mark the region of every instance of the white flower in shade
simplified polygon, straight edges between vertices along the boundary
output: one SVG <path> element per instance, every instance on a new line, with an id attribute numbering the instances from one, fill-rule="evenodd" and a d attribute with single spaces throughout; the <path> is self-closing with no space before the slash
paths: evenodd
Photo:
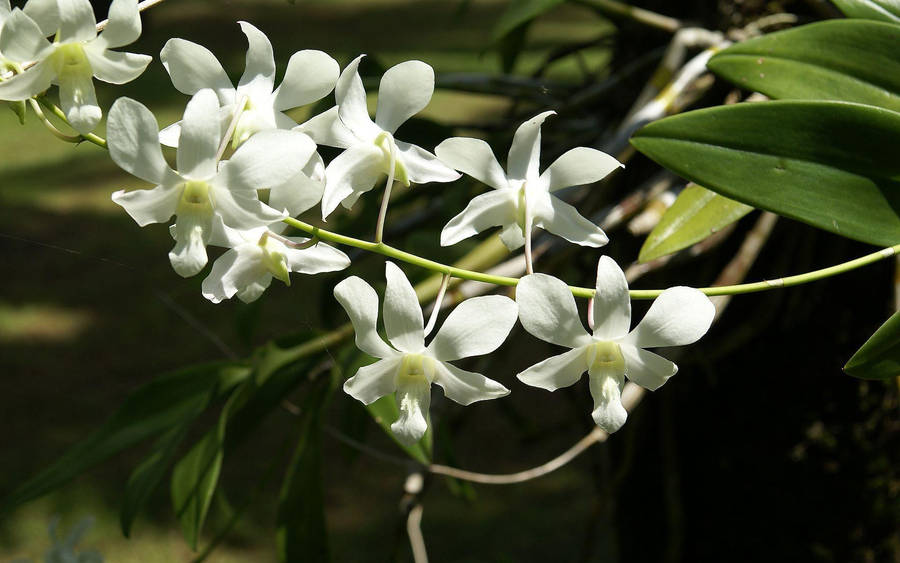
<path id="1" fill-rule="evenodd" d="M 457 359 L 490 353 L 503 343 L 516 321 L 517 309 L 515 302 L 505 296 L 487 296 L 468 299 L 455 308 L 427 347 L 424 343 L 423 315 L 414 290 L 403 272 L 390 261 L 386 265 L 387 284 L 384 301 L 384 324 L 389 344 L 384 341 L 376 330 L 378 315 L 378 296 L 370 285 L 358 277 L 347 278 L 335 287 L 334 294 L 349 316 L 355 330 L 357 348 L 380 360 L 360 369 L 343 384 L 345 392 L 367 405 L 383 396 L 395 393 L 401 416 L 391 427 L 398 439 L 405 443 L 412 443 L 420 439 L 427 430 L 427 415 L 430 406 L 432 382 L 442 387 L 447 397 L 462 405 L 508 395 L 508 389 L 483 375 L 462 370 L 449 363 Z"/>
<path id="2" fill-rule="evenodd" d="M 268 225 L 285 217 L 287 211 L 274 209 L 260 201 L 257 190 L 280 185 L 297 175 L 308 162 L 315 150 L 315 144 L 306 136 L 295 132 L 274 130 L 260 133 L 239 148 L 229 160 L 217 164 L 216 157 L 222 137 L 216 113 L 219 106 L 214 91 L 206 89 L 197 93 L 186 106 L 177 154 L 177 171 L 171 169 L 163 158 L 160 146 L 158 125 L 153 115 L 146 107 L 131 99 L 121 98 L 111 108 L 107 127 L 110 156 L 121 168 L 135 176 L 156 185 L 154 189 L 114 192 L 112 200 L 122 206 L 140 226 L 168 221 L 175 214 L 176 221 L 171 230 L 177 244 L 168 256 L 176 272 L 185 277 L 197 274 L 207 263 L 206 244 L 228 246 L 233 237 L 227 229 L 247 231 Z"/>
<path id="3" fill-rule="evenodd" d="M 23 11 L 14 9 L 5 22 L 0 37 L 0 50 L 7 59 L 20 62 L 31 61 L 35 63 L 24 71 L 0 83 L 0 100 L 24 100 L 42 92 L 54 84 L 58 84 L 60 103 L 68 121 L 75 130 L 83 134 L 91 132 L 100 120 L 102 113 L 97 103 L 92 77 L 113 84 L 122 84 L 135 79 L 142 73 L 151 60 L 149 56 L 108 50 L 132 43 L 141 35 L 141 23 L 136 0 L 114 0 L 110 6 L 108 24 L 102 33 L 98 35 L 92 6 L 89 0 L 30 0 Z M 56 33 L 56 40 L 51 44 L 44 36 Z"/>
<path id="4" fill-rule="evenodd" d="M 393 136 L 399 126 L 428 105 L 434 90 L 434 71 L 428 64 L 415 60 L 404 62 L 387 69 L 380 82 L 375 122 L 369 116 L 366 103 L 366 93 L 357 70 L 362 56 L 353 60 L 342 72 L 335 88 L 337 106 L 315 117 L 296 129 L 311 136 L 316 143 L 346 149 L 327 166 L 326 173 L 326 185 L 322 203 L 323 218 L 327 217 L 341 202 L 348 210 L 363 193 L 371 190 L 381 178 L 389 173 L 394 161 L 394 178 L 406 186 L 431 182 L 448 182 L 458 179 L 459 175 L 438 160 L 434 155 L 415 145 L 395 140 Z"/>
<path id="5" fill-rule="evenodd" d="M 610 434 L 624 425 L 627 414 L 621 403 L 621 394 L 625 377 L 644 388 L 655 391 L 677 372 L 677 366 L 669 360 L 643 349 L 648 348 L 685 345 L 695 342 L 705 334 L 711 325 L 715 312 L 712 302 L 699 290 L 687 287 L 668 288 L 655 300 L 641 322 L 630 333 L 631 307 L 627 283 L 623 272 L 612 258 L 604 256 L 599 261 L 593 309 L 593 335 L 589 335 L 580 322 L 572 293 L 564 282 L 554 277 L 541 274 L 527 275 L 519 281 L 516 293 L 521 323 L 528 332 L 545 341 L 573 349 L 560 355 L 550 357 L 517 375 L 526 384 L 552 391 L 576 383 L 586 370 L 589 374 L 590 391 L 594 401 L 593 420 Z"/>
<path id="6" fill-rule="evenodd" d="M 203 296 L 216 304 L 235 295 L 242 301 L 248 303 L 257 300 L 275 277 L 290 286 L 290 273 L 313 274 L 342 270 L 350 265 L 350 258 L 339 250 L 320 242 L 308 247 L 297 248 L 288 245 L 264 228 L 251 231 L 233 232 L 241 237 L 239 241 L 232 241 L 233 247 L 214 262 L 210 273 L 202 285 Z M 298 245 L 309 243 L 309 239 L 296 237 L 286 237 L 287 240 Z"/>
<path id="7" fill-rule="evenodd" d="M 508 156 L 506 173 L 501 167 L 488 144 L 480 139 L 458 137 L 445 140 L 434 150 L 441 161 L 491 187 L 495 190 L 475 197 L 466 208 L 445 226 L 441 234 L 441 246 L 449 246 L 491 227 L 502 227 L 500 238 L 511 251 L 523 246 L 525 230 L 536 226 L 582 246 L 600 247 L 609 241 L 602 230 L 580 214 L 575 208 L 553 195 L 554 191 L 568 187 L 596 182 L 623 165 L 610 155 L 588 147 L 577 147 L 564 154 L 539 175 L 541 126 L 546 117 L 556 112 L 549 111 L 540 114 L 522 124 L 515 133 Z"/>
<path id="8" fill-rule="evenodd" d="M 226 129 L 233 118 L 239 112 L 238 120 L 232 136 L 232 147 L 237 147 L 256 132 L 272 129 L 291 129 L 298 124 L 283 111 L 314 102 L 326 96 L 333 90 L 339 71 L 338 63 L 324 52 L 316 50 L 300 50 L 290 57 L 285 75 L 279 87 L 274 88 L 276 70 L 272 45 L 265 34 L 248 22 L 238 22 L 248 41 L 244 72 L 236 89 L 216 57 L 205 47 L 183 39 L 170 39 L 161 50 L 160 57 L 176 89 L 191 96 L 205 87 L 215 90 L 221 106 L 220 115 L 222 129 Z M 177 146 L 180 122 L 162 130 L 162 143 L 171 146 Z"/>

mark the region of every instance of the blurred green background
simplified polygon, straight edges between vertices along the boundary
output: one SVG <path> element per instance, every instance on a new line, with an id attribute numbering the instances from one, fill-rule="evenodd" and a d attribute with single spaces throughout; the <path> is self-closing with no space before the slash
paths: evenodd
<path id="1" fill-rule="evenodd" d="M 842 374 L 839 367 L 890 313 L 893 269 L 887 262 L 815 285 L 737 298 L 706 339 L 677 358 L 682 373 L 640 405 L 620 434 L 548 477 L 511 487 L 470 486 L 435 478 L 429 484 L 422 527 L 433 561 L 900 561 L 897 386 L 860 382 Z M 141 229 L 109 198 L 114 189 L 142 187 L 92 144 L 68 145 L 53 138 L 31 114 L 21 127 L 12 112 L 0 109 L 0 422 L 0 496 L 40 469 L 102 422 L 128 393 L 157 374 L 191 363 L 248 355 L 256 346 L 298 331 L 336 326 L 346 320 L 330 296 L 342 273 L 295 279 L 291 289 L 275 282 L 257 304 L 211 304 L 200 296 L 201 276 L 186 281 L 174 274 L 165 257 L 173 242 L 162 225 Z M 152 109 L 163 126 L 178 119 L 188 98 L 173 89 L 157 55 L 168 37 L 183 37 L 212 49 L 235 82 L 242 72 L 246 43 L 236 21 L 248 20 L 270 36 L 281 72 L 293 51 L 320 48 L 344 64 L 360 53 L 368 53 L 367 76 L 403 60 L 417 57 L 444 73 L 502 74 L 491 31 L 508 4 L 503 0 L 358 0 L 238 1 L 171 0 L 144 14 L 144 35 L 128 51 L 152 54 L 155 60 L 140 79 L 121 88 L 97 90 L 105 112 L 118 95 L 133 97 Z M 466 363 L 512 388 L 511 399 L 462 408 L 436 397 L 437 461 L 486 472 L 516 471 L 544 462 L 591 430 L 586 383 L 553 395 L 518 384 L 513 375 L 554 350 L 518 330 L 495 356 Z M 45 527 L 56 514 L 66 527 L 91 514 L 98 522 L 82 543 L 112 562 L 188 561 L 192 556 L 173 517 L 164 485 L 128 540 L 118 530 L 118 509 L 125 480 L 146 451 L 140 448 L 114 458 L 61 490 L 29 504 L 0 522 L 0 560 L 39 556 L 49 545 Z M 407 469 L 356 452 L 325 435 L 325 507 L 334 561 L 411 561 L 400 503 Z M 618 26 L 582 6 L 565 3 L 533 22 L 513 73 L 528 77 L 568 45 L 591 44 L 576 57 L 561 57 L 541 73 L 547 84 L 583 85 L 613 75 L 642 53 L 658 53 L 668 36 L 631 25 Z M 226 461 L 223 477 L 226 498 L 215 501 L 207 531 L 221 527 L 228 502 L 240 502 L 261 479 L 264 492 L 209 562 L 274 560 L 274 507 L 280 479 L 263 476 L 296 418 L 282 409 L 269 416 L 239 456 Z M 503 96 L 438 90 L 423 116 L 432 120 L 429 131 L 408 125 L 408 139 L 432 149 L 428 131 L 470 133 L 477 127 L 505 152 L 513 118 L 537 108 Z M 781 220 L 749 280 L 801 272 L 871 251 L 866 246 Z M 465 194 L 443 196 L 449 185 L 430 185 L 413 197 L 441 193 L 447 203 L 419 229 L 401 234 L 395 245 L 452 260 L 467 248 L 436 251 L 439 228 L 459 210 Z M 643 278 L 638 287 L 709 284 L 740 243 L 737 238 L 701 258 Z M 338 392 L 329 409 L 328 424 L 392 455 L 403 455 L 352 400 Z M 654 69 L 649 63 L 584 112 L 607 127 L 621 117 Z M 726 25 L 738 8 L 700 0 L 685 3 L 647 2 L 645 6 L 716 27 Z M 572 283 L 590 285 L 598 251 L 570 247 L 545 262 Z M 648 160 L 637 158 L 608 188 L 610 200 L 625 193 L 655 170 Z M 609 252 L 625 264 L 636 257 L 641 238 L 616 231 Z M 383 260 L 362 255 L 354 268 L 373 283 L 383 280 Z M 372 194 L 362 215 L 337 220 L 364 236 L 378 199 Z M 773 9 L 760 2 L 744 2 L 745 17 Z M 812 18 L 815 2 L 786 2 Z M 567 135 L 548 121 L 548 139 Z"/>

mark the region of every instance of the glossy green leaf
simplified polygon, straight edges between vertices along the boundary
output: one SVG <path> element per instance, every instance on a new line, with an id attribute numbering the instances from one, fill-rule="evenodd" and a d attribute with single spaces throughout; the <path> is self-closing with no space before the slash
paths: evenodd
<path id="1" fill-rule="evenodd" d="M 117 409 L 106 423 L 80 443 L 68 450 L 49 467 L 14 490 L 0 505 L 0 513 L 8 511 L 23 503 L 43 495 L 61 486 L 88 469 L 117 453 L 167 430 L 206 408 L 212 399 L 227 391 L 249 375 L 249 369 L 231 364 L 217 363 L 191 367 L 159 377 L 138 389 Z"/>
<path id="2" fill-rule="evenodd" d="M 279 494 L 276 535 L 280 562 L 302 561 L 311 562 L 329 561 L 329 554 L 325 516 L 322 476 L 322 453 L 321 448 L 322 414 L 334 389 L 333 380 L 321 377 L 306 396 L 301 406 L 300 438 L 295 449 Z"/>
<path id="3" fill-rule="evenodd" d="M 517 28 L 529 22 L 535 18 L 547 12 L 566 0 L 511 0 L 508 5 L 506 10 L 501 16 L 495 25 L 492 34 L 495 40 L 501 39 Z"/>
<path id="4" fill-rule="evenodd" d="M 133 523 L 138 514 L 162 480 L 173 461 L 178 447 L 185 437 L 195 417 L 186 417 L 185 421 L 173 427 L 160 437 L 149 455 L 132 473 L 127 483 L 123 496 L 122 507 L 120 513 L 120 525 L 124 536 L 129 537 Z"/>
<path id="5" fill-rule="evenodd" d="M 833 0 L 834 4 L 848 17 L 853 18 L 861 18 L 896 23 L 900 23 L 900 1 L 896 0 Z"/>
<path id="6" fill-rule="evenodd" d="M 691 184 L 683 190 L 646 239 L 640 251 L 639 262 L 646 262 L 678 251 L 706 238 L 749 213 L 753 208 L 744 204 L 727 198 L 695 184 Z"/>
<path id="7" fill-rule="evenodd" d="M 900 310 L 883 324 L 850 359 L 844 367 L 845 372 L 855 377 L 866 379 L 877 379 L 882 380 L 900 376 Z"/>
<path id="8" fill-rule="evenodd" d="M 634 135 L 632 142 L 637 149 L 669 169 L 724 196 L 789 217 L 846 237 L 881 246 L 890 246 L 900 242 L 900 158 L 896 155 L 900 142 L 900 113 L 870 106 L 838 102 L 777 101 L 761 103 L 747 103 L 695 111 L 651 123 Z"/>
<path id="9" fill-rule="evenodd" d="M 744 88 L 757 91 L 776 99 L 840 100 L 879 106 L 900 112 L 900 26 L 864 20 L 830 20 L 770 34 L 736 44 L 714 55 L 707 66 L 717 74 Z"/>
<path id="10" fill-rule="evenodd" d="M 183 536 L 190 547 L 196 550 L 198 540 L 216 489 L 224 456 L 224 443 L 229 411 L 239 394 L 235 393 L 225 406 L 215 427 L 206 433 L 174 467 L 171 480 L 171 495 L 173 507 L 181 525 Z"/>

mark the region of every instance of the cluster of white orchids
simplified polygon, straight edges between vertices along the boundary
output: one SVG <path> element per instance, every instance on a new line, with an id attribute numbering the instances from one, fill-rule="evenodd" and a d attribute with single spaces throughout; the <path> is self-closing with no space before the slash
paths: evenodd
<path id="1" fill-rule="evenodd" d="M 491 353 L 503 343 L 517 320 L 535 337 L 571 349 L 526 369 L 517 376 L 523 383 L 552 391 L 576 383 L 586 371 L 594 403 L 593 420 L 609 433 L 621 428 L 627 416 L 620 399 L 626 378 L 645 388 L 656 389 L 677 371 L 675 364 L 645 349 L 695 343 L 708 329 L 716 312 L 710 300 L 697 289 L 676 286 L 663 292 L 632 331 L 630 298 L 624 273 L 610 257 L 599 258 L 595 294 L 588 309 L 589 334 L 580 321 L 574 298 L 565 281 L 532 271 L 529 240 L 536 227 L 583 246 L 599 247 L 609 242 L 604 232 L 553 193 L 563 188 L 597 182 L 622 165 L 610 155 L 588 147 L 571 149 L 540 173 L 541 124 L 554 112 L 544 112 L 523 123 L 515 133 L 504 171 L 487 142 L 472 138 L 450 138 L 431 151 L 394 138 L 397 128 L 428 105 L 434 90 L 434 72 L 428 64 L 413 59 L 388 69 L 381 79 L 374 121 L 369 114 L 357 56 L 341 73 L 338 63 L 323 51 L 303 50 L 293 54 L 278 88 L 272 45 L 265 34 L 247 22 L 239 22 L 249 44 L 244 71 L 236 87 L 214 55 L 203 46 L 181 39 L 169 39 L 159 55 L 176 89 L 190 96 L 182 120 L 160 131 L 153 113 L 137 101 L 122 97 L 113 104 L 107 120 L 108 152 L 119 167 L 156 187 L 115 192 L 112 197 L 140 226 L 169 222 L 175 244 L 168 256 L 175 271 L 184 277 L 198 275 L 208 264 L 207 246 L 223 248 L 202 285 L 203 296 L 216 303 L 235 296 L 247 303 L 259 298 L 274 277 L 289 285 L 291 272 L 309 274 L 342 270 L 351 264 L 346 254 L 315 239 L 284 236 L 285 220 L 321 204 L 323 221 L 341 204 L 348 209 L 387 176 L 375 242 L 379 242 L 391 186 L 456 181 L 463 173 L 492 188 L 474 199 L 442 229 L 440 245 L 448 246 L 496 226 L 510 251 L 524 246 L 529 273 L 519 281 L 514 300 L 498 295 L 469 298 L 452 311 L 430 342 L 418 298 L 400 267 L 387 261 L 383 314 L 386 342 L 378 333 L 378 298 L 374 289 L 359 277 L 347 277 L 333 291 L 353 323 L 358 348 L 379 361 L 358 370 L 344 385 L 345 392 L 366 404 L 395 393 L 401 415 L 391 428 L 402 442 L 413 443 L 426 433 L 432 382 L 440 386 L 447 397 L 461 404 L 504 396 L 510 391 L 495 380 L 453 366 L 452 360 Z M 92 78 L 120 85 L 142 74 L 152 57 L 110 50 L 134 42 L 142 32 L 137 0 L 113 0 L 101 34 L 89 0 L 30 0 L 23 9 L 10 9 L 8 0 L 0 0 L 0 100 L 17 101 L 39 96 L 55 83 L 66 120 L 82 135 L 91 132 L 101 120 Z M 335 106 L 300 125 L 284 112 L 322 99 L 334 92 Z M 318 144 L 345 149 L 327 165 L 317 151 Z M 160 145 L 177 147 L 175 168 L 166 162 Z"/>

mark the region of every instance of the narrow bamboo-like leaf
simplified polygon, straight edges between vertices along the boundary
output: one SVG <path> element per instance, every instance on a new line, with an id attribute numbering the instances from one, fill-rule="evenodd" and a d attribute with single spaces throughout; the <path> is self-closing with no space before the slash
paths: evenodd
<path id="1" fill-rule="evenodd" d="M 900 23 L 900 1 L 896 0 L 833 0 L 834 4 L 848 17 L 853 18 L 861 18 L 896 23 Z"/>
<path id="2" fill-rule="evenodd" d="M 502 38 L 515 29 L 527 23 L 565 1 L 566 0 L 511 0 L 506 10 L 501 16 L 495 25 L 492 34 L 495 40 Z"/>
<path id="3" fill-rule="evenodd" d="M 887 320 L 865 343 L 850 359 L 844 367 L 845 372 L 855 377 L 866 379 L 877 379 L 882 380 L 900 376 L 900 310 Z"/>
<path id="4" fill-rule="evenodd" d="M 132 473 L 125 488 L 120 515 L 120 525 L 124 536 L 128 537 L 135 519 L 163 478 L 170 465 L 173 463 L 177 448 L 183 440 L 195 416 L 188 416 L 184 422 L 173 427 L 159 438 L 150 454 Z M 203 411 L 197 410 L 196 415 Z"/>
<path id="5" fill-rule="evenodd" d="M 280 561 L 287 563 L 301 561 L 313 563 L 329 561 L 329 553 L 325 518 L 322 476 L 321 427 L 321 415 L 334 389 L 332 381 L 321 378 L 308 393 L 301 407 L 300 438 L 294 452 L 285 477 L 279 497 L 277 520 L 277 542 Z"/>
<path id="6" fill-rule="evenodd" d="M 754 90 L 776 99 L 796 99 L 850 101 L 900 111 L 900 26 L 864 20 L 830 20 L 770 34 L 733 45 L 712 57 L 708 64 L 710 69 L 737 85 L 750 90 Z"/>
<path id="7" fill-rule="evenodd" d="M 900 242 L 900 159 L 896 156 L 900 142 L 900 113 L 865 105 L 836 102 L 776 101 L 763 103 L 750 103 L 699 110 L 657 121 L 643 128 L 631 140 L 636 148 L 669 169 L 724 196 L 801 221 L 846 237 L 881 246 L 890 246 Z"/>
<path id="8" fill-rule="evenodd" d="M 203 410 L 214 397 L 230 389 L 250 373 L 250 369 L 230 364 L 217 363 L 191 367 L 159 377 L 136 390 L 113 414 L 106 423 L 80 443 L 69 449 L 49 467 L 14 490 L 0 505 L 0 513 L 5 512 L 23 503 L 43 495 L 61 486 L 73 478 L 116 453 L 165 431 L 199 410 Z"/>
<path id="9" fill-rule="evenodd" d="M 182 459 L 175 465 L 171 480 L 171 495 L 173 507 L 181 525 L 183 536 L 191 548 L 196 550 L 199 537 L 217 486 L 224 455 L 224 443 L 229 411 L 238 396 L 235 392 L 226 404 L 215 427 L 206 433 Z"/>
<path id="10" fill-rule="evenodd" d="M 646 239 L 640 251 L 639 262 L 646 262 L 678 251 L 704 239 L 752 211 L 752 207 L 717 194 L 698 185 L 692 184 L 685 188 Z"/>

